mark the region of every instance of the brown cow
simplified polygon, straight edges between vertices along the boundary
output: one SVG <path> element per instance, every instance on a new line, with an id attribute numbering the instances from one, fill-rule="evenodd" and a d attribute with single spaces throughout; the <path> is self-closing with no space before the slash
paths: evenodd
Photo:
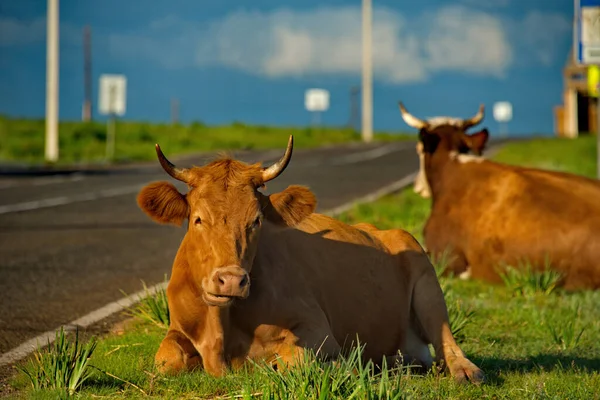
<path id="1" fill-rule="evenodd" d="M 439 126 L 443 126 L 446 125 L 455 127 L 458 129 L 465 130 L 480 123 L 483 119 L 484 115 L 484 107 L 482 103 L 476 115 L 468 119 L 463 119 L 445 116 L 441 116 L 430 118 L 426 121 L 428 128 L 432 130 Z M 419 141 L 416 146 L 418 157 L 419 155 L 419 170 L 414 183 L 414 192 L 425 198 L 430 198 L 431 196 L 430 189 L 426 177 L 424 169 L 424 156 L 422 143 Z M 403 113 L 404 121 L 410 126 L 420 125 L 421 120 L 416 119 L 411 115 L 407 113 Z M 468 152 L 468 148 L 463 148 L 459 149 L 460 153 Z"/>
<path id="2" fill-rule="evenodd" d="M 428 367 L 433 363 L 427 345 L 433 344 L 436 354 L 457 380 L 482 381 L 482 371 L 466 358 L 454 339 L 448 324 L 446 305 L 433 267 L 415 239 L 404 231 L 379 231 L 371 225 L 350 226 L 327 216 L 313 213 L 316 206 L 315 196 L 305 187 L 290 186 L 282 192 L 266 196 L 257 190 L 283 171 L 291 158 L 293 140 L 291 136 L 282 160 L 266 169 L 227 158 L 214 161 L 203 167 L 180 170 L 170 163 L 156 145 L 160 163 L 169 175 L 186 183 L 190 190 L 184 196 L 169 182 L 155 182 L 143 188 L 138 196 L 138 205 L 153 219 L 161 223 L 181 224 L 188 218 L 188 229 L 176 256 L 167 291 L 172 323 L 154 359 L 160 372 L 175 372 L 201 366 L 210 374 L 220 376 L 230 367 L 239 368 L 247 358 L 290 365 L 300 360 L 304 349 L 313 349 L 326 358 L 334 358 L 343 350 L 343 346 L 357 337 L 365 344 L 364 359 L 382 360 L 383 355 L 395 361 L 400 349 L 404 359 Z"/>
<path id="3" fill-rule="evenodd" d="M 524 262 L 539 270 L 548 266 L 564 274 L 564 288 L 600 288 L 600 181 L 572 174 L 506 165 L 463 153 L 468 150 L 481 155 L 489 136 L 487 129 L 468 135 L 464 128 L 446 124 L 432 127 L 427 122 L 411 116 L 400 102 L 400 113 L 408 124 L 419 129 L 419 138 L 422 148 L 423 166 L 432 197 L 432 209 L 424 229 L 425 246 L 432 255 L 440 257 L 447 250 L 452 257 L 447 271 L 499 283 L 498 268 L 507 265 L 517 267 Z"/>

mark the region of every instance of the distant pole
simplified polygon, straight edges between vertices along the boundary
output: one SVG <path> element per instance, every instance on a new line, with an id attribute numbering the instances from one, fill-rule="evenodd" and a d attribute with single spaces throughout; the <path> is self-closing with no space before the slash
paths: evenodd
<path id="1" fill-rule="evenodd" d="M 171 102 L 171 120 L 172 124 L 177 124 L 179 121 L 179 103 L 178 99 L 172 97 Z"/>
<path id="2" fill-rule="evenodd" d="M 106 158 L 109 163 L 114 159 L 115 153 L 116 120 L 116 116 L 114 110 L 115 109 L 114 105 L 116 93 L 115 94 L 116 89 L 114 85 L 109 88 L 109 108 L 110 112 L 109 114 L 109 118 L 107 122 L 107 129 L 106 152 Z"/>
<path id="3" fill-rule="evenodd" d="M 312 121 L 314 127 L 319 127 L 320 125 L 321 117 L 321 113 L 318 111 L 314 111 L 312 112 L 313 116 Z"/>
<path id="4" fill-rule="evenodd" d="M 372 4 L 371 0 L 362 0 L 362 133 L 363 141 L 367 142 L 371 142 L 373 137 L 373 118 L 372 111 L 373 107 L 372 90 Z"/>
<path id="5" fill-rule="evenodd" d="M 92 97 L 91 50 L 91 30 L 89 25 L 84 26 L 83 40 L 84 62 L 84 100 L 82 114 L 82 121 L 87 122 L 92 120 Z"/>
<path id="6" fill-rule="evenodd" d="M 357 131 L 360 129 L 358 125 L 359 120 L 358 97 L 360 88 L 356 86 L 353 86 L 350 91 L 350 114 L 348 122 L 348 127 Z"/>
<path id="7" fill-rule="evenodd" d="M 59 87 L 59 0 L 47 0 L 47 51 L 46 86 L 46 125 L 45 148 L 45 159 L 49 162 L 57 162 L 59 157 L 58 136 Z"/>
<path id="8" fill-rule="evenodd" d="M 115 147 L 116 125 L 116 117 L 114 113 L 111 113 L 107 122 L 107 131 L 106 154 L 106 158 L 109 163 L 114 159 L 115 153 Z"/>
<path id="9" fill-rule="evenodd" d="M 507 138 L 508 136 L 508 131 L 507 122 L 500 122 L 500 127 L 499 132 L 501 137 L 503 138 Z"/>

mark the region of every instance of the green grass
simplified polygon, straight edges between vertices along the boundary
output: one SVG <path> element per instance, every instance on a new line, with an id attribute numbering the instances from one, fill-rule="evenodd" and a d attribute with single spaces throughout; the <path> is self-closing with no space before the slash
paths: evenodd
<path id="1" fill-rule="evenodd" d="M 89 360 L 98 344 L 94 337 L 85 344 L 80 343 L 78 330 L 76 331 L 74 342 L 68 338 L 62 327 L 56 333 L 54 343 L 46 348 L 38 348 L 29 362 L 19 367 L 20 371 L 26 376 L 33 389 L 37 391 L 49 389 L 60 395 L 65 396 L 74 394 L 91 375 Z"/>
<path id="2" fill-rule="evenodd" d="M 463 307 L 475 310 L 459 337 L 462 348 L 486 373 L 488 381 L 480 387 L 456 385 L 449 376 L 432 372 L 424 377 L 401 371 L 390 372 L 383 378 L 372 370 L 363 375 L 351 376 L 348 364 L 340 371 L 331 370 L 328 364 L 313 361 L 283 377 L 263 367 L 256 367 L 218 379 L 209 376 L 201 371 L 172 377 L 159 376 L 153 366 L 153 358 L 166 330 L 146 321 L 139 321 L 122 336 L 109 336 L 99 343 L 90 361 L 93 373 L 80 389 L 77 397 L 136 398 L 148 395 L 154 398 L 210 398 L 248 394 L 254 394 L 256 398 L 296 398 L 318 399 L 323 390 L 323 385 L 331 384 L 329 398 L 347 398 L 349 391 L 359 390 L 360 398 L 378 398 L 368 394 L 368 390 L 377 391 L 383 379 L 386 393 L 400 394 L 406 398 L 425 399 L 446 398 L 453 399 L 476 398 L 526 398 L 589 399 L 598 398 L 597 389 L 600 385 L 600 319 L 600 292 L 583 292 L 571 294 L 558 291 L 547 296 L 533 297 L 514 297 L 512 291 L 502 286 L 490 286 L 475 282 L 449 279 L 454 298 L 460 300 Z M 32 390 L 21 374 L 12 383 L 30 398 L 52 398 L 54 391 Z M 279 396 L 282 392 L 296 396 Z M 306 393 L 305 397 L 298 396 L 300 392 Z"/>
<path id="3" fill-rule="evenodd" d="M 240 123 L 224 126 L 209 126 L 196 122 L 187 125 L 155 124 L 141 122 L 117 121 L 115 152 L 115 160 L 119 162 L 128 161 L 155 160 L 154 143 L 159 143 L 164 152 L 171 157 L 195 152 L 219 150 L 284 148 L 290 134 L 294 135 L 296 148 L 310 148 L 318 146 L 360 141 L 360 135 L 351 129 L 326 127 L 318 128 L 251 126 Z M 43 162 L 45 129 L 44 120 L 13 119 L 0 116 L 0 160 L 33 163 Z M 106 124 L 100 123 L 64 122 L 59 123 L 59 141 L 60 163 L 87 163 L 104 161 L 106 146 Z M 415 139 L 415 135 L 387 133 L 377 132 L 374 140 L 385 141 Z"/>
<path id="4" fill-rule="evenodd" d="M 153 292 L 149 289 L 144 281 L 142 281 L 145 295 L 140 297 L 135 305 L 125 312 L 130 316 L 135 317 L 151 323 L 162 328 L 168 328 L 170 321 L 170 314 L 168 306 L 168 301 L 166 291 L 166 287 L 158 288 Z M 165 285 L 168 281 L 167 277 L 165 274 Z"/>
<path id="5" fill-rule="evenodd" d="M 245 370 L 216 380 L 201 371 L 172 377 L 158 376 L 153 365 L 153 358 L 165 333 L 165 328 L 140 318 L 121 336 L 111 335 L 100 341 L 90 361 L 94 372 L 77 393 L 78 398 L 206 398 L 273 398 L 317 399 L 322 398 L 361 398 L 466 399 L 600 399 L 600 291 L 566 292 L 553 286 L 554 278 L 529 271 L 512 278 L 516 286 L 490 285 L 475 281 L 465 281 L 455 278 L 440 278 L 448 306 L 453 330 L 466 355 L 485 371 L 488 381 L 481 386 L 457 385 L 448 375 L 431 372 L 426 376 L 416 375 L 405 370 L 385 371 L 382 376 L 365 366 L 360 367 L 350 356 L 340 370 L 333 370 L 329 364 L 311 362 L 284 375 L 260 366 L 250 366 Z M 371 204 L 358 205 L 339 218 L 348 222 L 371 222 L 383 228 L 404 227 L 419 238 L 429 210 L 429 201 L 418 197 L 409 189 Z M 575 168 L 567 161 L 590 164 L 589 157 L 570 157 L 565 154 L 580 149 L 585 140 L 564 142 L 558 140 L 563 169 Z M 532 165 L 548 162 L 542 151 L 527 152 L 533 148 L 524 142 L 522 147 L 511 146 L 513 161 L 523 156 Z M 55 398 L 53 391 L 31 389 L 22 373 L 11 382 L 29 398 Z M 349 370 L 357 370 L 358 374 L 350 375 Z M 498 158 L 507 157 L 500 152 Z"/>
<path id="6" fill-rule="evenodd" d="M 529 262 L 524 262 L 516 267 L 512 266 L 508 266 L 498 269 L 499 274 L 503 282 L 507 288 L 517 295 L 524 296 L 547 295 L 553 292 L 559 284 L 562 277 L 560 272 L 550 269 L 548 262 L 545 269 L 540 271 L 535 270 Z"/>
<path id="7" fill-rule="evenodd" d="M 576 139 L 558 138 L 541 138 L 533 140 L 515 142 L 504 145 L 500 151 L 495 155 L 494 159 L 500 162 L 511 164 L 568 172 L 596 178 L 596 136 L 582 136 Z"/>

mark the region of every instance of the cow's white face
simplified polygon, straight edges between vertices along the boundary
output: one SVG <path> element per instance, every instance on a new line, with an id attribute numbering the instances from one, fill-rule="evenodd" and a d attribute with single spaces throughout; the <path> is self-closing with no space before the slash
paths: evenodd
<path id="1" fill-rule="evenodd" d="M 432 117 L 426 120 L 422 120 L 414 116 L 407 112 L 403 105 L 400 102 L 399 105 L 402 117 L 407 124 L 420 130 L 422 135 L 423 131 L 429 132 L 440 131 L 458 132 L 463 134 L 470 127 L 480 123 L 484 115 L 484 108 L 482 104 L 477 114 L 468 120 L 446 116 L 440 116 Z M 413 190 L 424 198 L 431 198 L 431 191 L 428 183 L 425 166 L 425 153 L 422 141 L 418 141 L 416 151 L 419 157 L 419 170 L 415 179 Z M 476 161 L 466 153 L 470 150 L 468 146 L 457 146 L 456 149 L 450 149 L 455 154 L 451 157 L 458 162 L 467 162 Z"/>

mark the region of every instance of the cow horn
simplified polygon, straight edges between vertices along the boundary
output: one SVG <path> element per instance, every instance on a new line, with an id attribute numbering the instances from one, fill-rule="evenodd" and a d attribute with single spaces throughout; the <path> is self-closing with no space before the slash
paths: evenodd
<path id="1" fill-rule="evenodd" d="M 293 135 L 290 135 L 285 153 L 281 159 L 269 167 L 262 170 L 262 176 L 263 182 L 269 181 L 275 178 L 281 174 L 285 169 L 290 162 L 293 150 Z"/>
<path id="2" fill-rule="evenodd" d="M 183 169 L 175 167 L 165 156 L 160 148 L 159 144 L 155 144 L 157 155 L 160 163 L 163 168 L 168 174 L 174 178 L 183 182 L 187 182 L 188 169 Z"/>
<path id="3" fill-rule="evenodd" d="M 418 118 L 417 118 L 409 113 L 408 112 L 402 103 L 403 102 L 398 103 L 403 120 L 410 126 L 414 128 L 420 129 L 424 128 L 428 126 L 427 122 Z"/>
<path id="4" fill-rule="evenodd" d="M 462 125 L 464 129 L 474 126 L 478 124 L 483 120 L 484 116 L 484 104 L 480 104 L 479 110 L 478 111 L 476 115 L 469 119 L 465 120 L 464 119 L 463 125 Z"/>

